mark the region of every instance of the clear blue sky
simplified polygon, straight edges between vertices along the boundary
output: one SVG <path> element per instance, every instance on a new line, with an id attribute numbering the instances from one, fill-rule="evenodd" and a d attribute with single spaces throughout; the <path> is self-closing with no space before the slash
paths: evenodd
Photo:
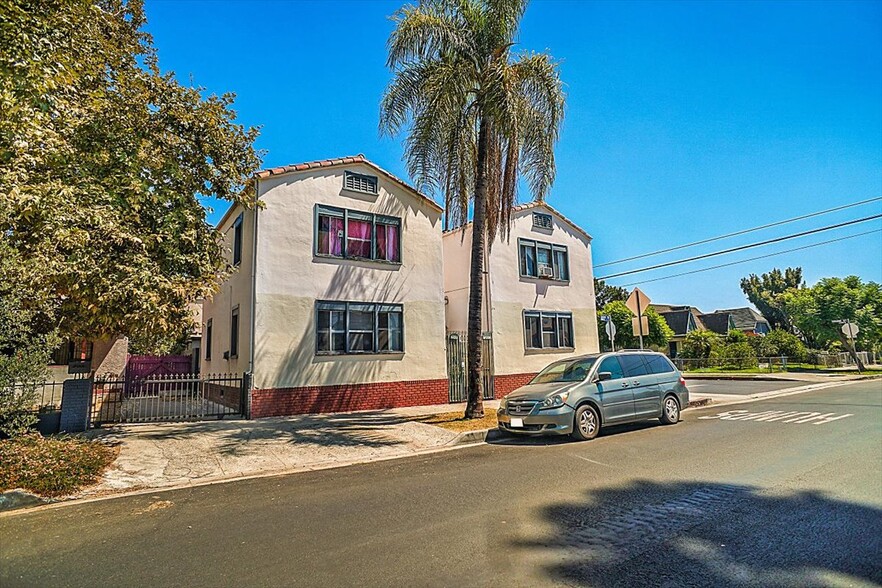
<path id="1" fill-rule="evenodd" d="M 560 61 L 567 94 L 566 118 L 557 152 L 558 178 L 547 201 L 592 234 L 594 261 L 598 264 L 882 195 L 882 3 L 876 2 L 646 2 L 564 2 L 536 0 L 527 8 L 518 48 L 549 51 Z M 264 162 L 268 166 L 360 153 L 405 178 L 401 141 L 378 137 L 378 100 L 391 75 L 385 67 L 385 44 L 398 2 L 171 2 L 147 0 L 148 31 L 153 34 L 162 67 L 214 93 L 235 92 L 240 122 L 263 127 L 256 146 L 267 151 Z M 784 266 L 801 265 L 810 284 L 825 276 L 856 274 L 867 280 L 882 281 L 882 234 L 877 234 L 685 277 L 640 284 L 653 301 L 696 305 L 705 311 L 746 304 L 738 284 L 742 276 Z M 598 276 L 743 244 L 882 212 L 882 203 L 877 203 L 671 254 L 596 270 Z M 626 284 L 778 251 L 882 227 L 879 221 L 700 262 L 616 279 L 610 283 Z M 208 217 L 216 222 L 225 207 L 222 202 Z"/>

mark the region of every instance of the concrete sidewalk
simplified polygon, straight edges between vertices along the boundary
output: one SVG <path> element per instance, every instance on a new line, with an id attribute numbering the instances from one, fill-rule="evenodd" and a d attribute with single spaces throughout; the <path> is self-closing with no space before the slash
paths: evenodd
<path id="1" fill-rule="evenodd" d="M 120 445 L 120 455 L 99 484 L 81 493 L 79 497 L 145 489 L 196 485 L 214 481 L 312 470 L 401 457 L 448 449 L 462 439 L 459 433 L 411 420 L 422 415 L 464 411 L 464 403 L 371 411 L 258 419 L 127 425 L 92 432 L 94 437 Z M 499 401 L 485 401 L 485 411 L 495 411 Z"/>

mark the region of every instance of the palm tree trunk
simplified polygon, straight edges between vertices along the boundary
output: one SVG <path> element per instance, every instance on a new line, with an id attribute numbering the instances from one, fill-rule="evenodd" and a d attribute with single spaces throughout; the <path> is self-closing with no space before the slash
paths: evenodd
<path id="1" fill-rule="evenodd" d="M 486 170 L 489 136 L 483 117 L 479 127 L 476 183 L 475 188 L 470 272 L 467 343 L 467 367 L 468 401 L 464 418 L 483 418 L 484 414 L 483 402 L 482 359 L 482 337 L 483 333 L 482 314 L 484 271 L 484 253 L 486 234 L 485 226 L 487 187 L 487 175 Z"/>

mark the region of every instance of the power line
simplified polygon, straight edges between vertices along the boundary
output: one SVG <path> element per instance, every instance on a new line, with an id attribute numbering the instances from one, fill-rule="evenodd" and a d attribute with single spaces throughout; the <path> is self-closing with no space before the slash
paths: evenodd
<path id="1" fill-rule="evenodd" d="M 867 235 L 882 232 L 882 228 L 874 230 L 847 236 L 804 246 L 755 257 L 728 263 L 690 271 L 672 275 L 622 285 L 621 287 L 626 287 L 685 276 L 744 263 L 806 249 Z"/>
<path id="2" fill-rule="evenodd" d="M 877 197 L 821 211 L 796 217 L 748 229 L 738 231 L 720 236 L 705 239 L 690 243 L 635 256 L 631 257 L 595 265 L 595 269 L 598 268 L 622 263 L 654 256 L 691 247 L 716 241 L 753 232 L 802 220 L 815 217 L 877 201 L 882 200 L 882 197 Z"/>
<path id="3" fill-rule="evenodd" d="M 742 250 L 766 245 L 829 230 L 882 218 L 882 214 L 878 214 L 871 216 L 862 218 L 788 235 L 764 241 L 740 246 L 719 251 L 647 267 L 639 269 L 622 272 L 598 278 L 604 280 L 623 276 L 681 264 L 735 252 Z"/>

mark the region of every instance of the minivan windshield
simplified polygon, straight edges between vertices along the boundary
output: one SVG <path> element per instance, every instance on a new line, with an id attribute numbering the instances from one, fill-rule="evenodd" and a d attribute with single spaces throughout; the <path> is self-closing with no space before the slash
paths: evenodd
<path id="1" fill-rule="evenodd" d="M 562 382 L 579 382 L 585 380 L 591 368 L 595 362 L 597 358 L 584 358 L 575 360 L 565 360 L 553 363 L 542 370 L 538 375 L 534 377 L 530 384 L 541 384 Z"/>

